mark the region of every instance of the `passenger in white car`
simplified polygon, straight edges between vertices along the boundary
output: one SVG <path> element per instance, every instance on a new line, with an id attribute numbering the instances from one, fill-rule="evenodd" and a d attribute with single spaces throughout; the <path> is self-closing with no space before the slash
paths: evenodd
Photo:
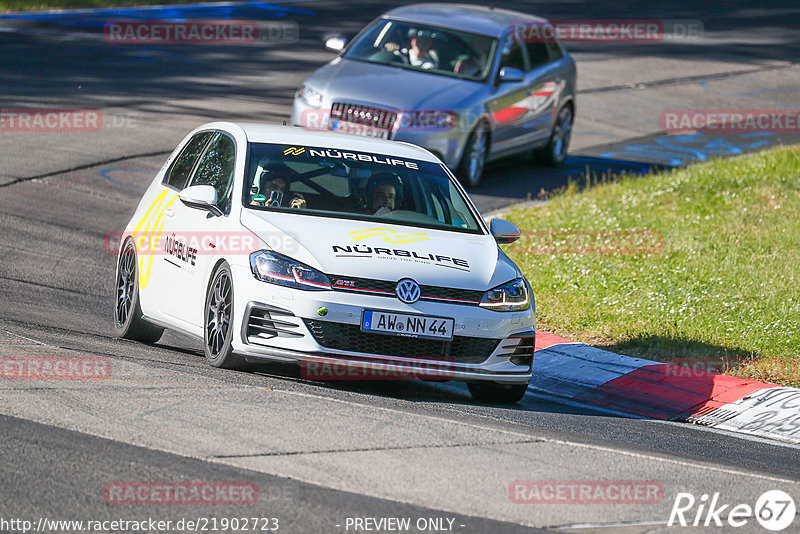
<path id="1" fill-rule="evenodd" d="M 259 179 L 259 186 L 258 195 L 254 195 L 251 199 L 251 205 L 265 205 L 275 207 L 287 207 L 287 203 L 283 201 L 287 196 L 290 180 L 290 175 L 291 171 L 280 164 L 270 164 L 264 168 Z M 306 208 L 307 204 L 305 199 L 300 193 L 295 193 L 288 203 L 288 207 L 300 209 Z"/>

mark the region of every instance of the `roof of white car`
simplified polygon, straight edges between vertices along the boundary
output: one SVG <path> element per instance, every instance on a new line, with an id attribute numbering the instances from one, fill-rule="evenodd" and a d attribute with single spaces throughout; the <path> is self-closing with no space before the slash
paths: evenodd
<path id="1" fill-rule="evenodd" d="M 385 17 L 420 23 L 495 37 L 501 37 L 508 29 L 517 24 L 531 23 L 542 24 L 548 20 L 521 12 L 477 5 L 428 3 L 430 4 L 417 4 L 395 8 L 384 14 Z"/>
<path id="2" fill-rule="evenodd" d="M 264 143 L 274 143 L 301 147 L 308 146 L 376 153 L 386 155 L 437 162 L 436 158 L 426 150 L 415 145 L 355 135 L 326 131 L 310 130 L 305 128 L 292 126 L 283 126 L 259 123 L 243 123 L 217 122 L 203 125 L 201 129 L 215 129 L 230 130 L 237 127 L 243 130 L 249 142 Z"/>

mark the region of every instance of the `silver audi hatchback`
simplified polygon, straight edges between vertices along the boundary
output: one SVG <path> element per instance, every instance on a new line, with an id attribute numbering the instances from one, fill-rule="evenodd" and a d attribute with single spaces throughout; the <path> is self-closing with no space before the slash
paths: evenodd
<path id="1" fill-rule="evenodd" d="M 421 4 L 393 9 L 372 22 L 350 42 L 337 36 L 327 40 L 327 48 L 340 52 L 336 58 L 313 73 L 296 91 L 291 123 L 305 128 L 328 130 L 409 142 L 426 148 L 443 160 L 468 188 L 478 184 L 486 162 L 531 149 L 541 163 L 557 166 L 566 156 L 575 113 L 576 67 L 547 20 L 518 12 L 471 5 Z"/>

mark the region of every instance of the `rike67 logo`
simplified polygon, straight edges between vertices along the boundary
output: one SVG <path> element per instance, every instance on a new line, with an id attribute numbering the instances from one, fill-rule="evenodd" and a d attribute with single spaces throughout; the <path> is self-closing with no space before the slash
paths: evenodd
<path id="1" fill-rule="evenodd" d="M 720 527 L 736 528 L 747 525 L 754 517 L 763 528 L 775 532 L 784 530 L 793 523 L 796 513 L 796 506 L 791 496 L 780 490 L 771 490 L 762 494 L 757 500 L 754 507 L 746 503 L 737 504 L 725 503 L 719 493 L 703 494 L 698 500 L 691 493 L 678 493 L 672 508 L 667 526 Z"/>

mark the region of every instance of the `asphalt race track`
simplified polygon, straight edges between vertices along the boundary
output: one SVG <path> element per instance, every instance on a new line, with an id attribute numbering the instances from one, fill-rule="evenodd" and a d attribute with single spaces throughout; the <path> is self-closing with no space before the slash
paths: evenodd
<path id="1" fill-rule="evenodd" d="M 418 382 L 316 383 L 301 379 L 296 367 L 274 364 L 245 374 L 208 367 L 198 343 L 170 332 L 154 347 L 116 339 L 112 332 L 116 233 L 122 229 L 144 189 L 177 142 L 194 126 L 214 119 L 288 121 L 293 91 L 307 74 L 332 57 L 320 42 L 330 32 L 352 33 L 389 7 L 380 1 L 351 2 L 253 2 L 204 16 L 295 21 L 300 40 L 247 46 L 173 45 L 111 45 L 103 40 L 103 16 L 0 18 L 0 108 L 99 109 L 104 117 L 100 132 L 0 132 L 0 355 L 85 356 L 108 358 L 111 374 L 104 380 L 0 380 L 0 519 L 163 520 L 245 517 L 278 518 L 281 532 L 399 532 L 391 529 L 354 529 L 352 518 L 408 517 L 422 526 L 407 532 L 605 532 L 728 531 L 728 527 L 666 527 L 677 494 L 718 495 L 721 503 L 754 505 L 764 491 L 780 489 L 800 501 L 800 447 L 677 423 L 615 417 L 530 396 L 514 407 L 476 405 L 463 385 Z M 680 108 L 792 108 L 800 101 L 800 4 L 787 2 L 769 9 L 754 1 L 698 3 L 687 0 L 649 4 L 634 2 L 497 2 L 497 7 L 512 7 L 554 19 L 674 19 L 703 21 L 704 35 L 652 44 L 570 44 L 579 66 L 578 117 L 569 160 L 559 169 L 539 168 L 526 156 L 492 165 L 473 198 L 486 211 L 523 201 L 590 174 L 618 171 L 636 173 L 744 153 L 780 143 L 798 143 L 798 134 L 663 134 L 658 126 L 660 110 Z M 109 483 L 127 482 L 232 481 L 256 484 L 259 499 L 252 505 L 110 505 L 103 492 Z M 508 488 L 519 480 L 580 481 L 650 481 L 664 488 L 659 502 L 630 504 L 523 504 L 512 502 Z M 754 518 L 735 532 L 765 532 Z M 785 532 L 800 531 L 799 519 Z M 21 532 L 0 523 L 0 531 Z"/>

